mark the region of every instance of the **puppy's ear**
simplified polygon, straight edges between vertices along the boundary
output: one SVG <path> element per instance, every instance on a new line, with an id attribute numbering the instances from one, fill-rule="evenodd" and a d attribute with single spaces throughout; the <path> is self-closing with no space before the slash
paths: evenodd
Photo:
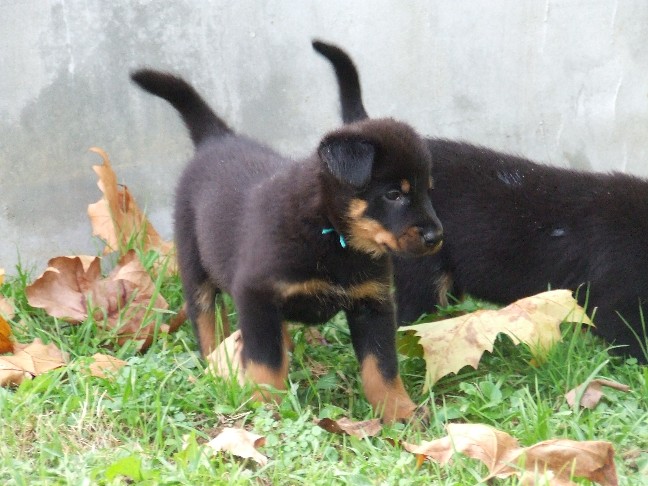
<path id="1" fill-rule="evenodd" d="M 375 147 L 371 143 L 361 140 L 333 136 L 329 137 L 322 141 L 318 150 L 319 157 L 324 161 L 328 169 L 337 180 L 351 185 L 356 188 L 361 188 L 369 182 L 371 175 L 375 154 Z"/>

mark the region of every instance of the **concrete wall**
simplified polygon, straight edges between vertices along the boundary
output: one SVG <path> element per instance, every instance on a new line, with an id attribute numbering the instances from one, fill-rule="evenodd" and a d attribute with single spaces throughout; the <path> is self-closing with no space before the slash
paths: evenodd
<path id="1" fill-rule="evenodd" d="M 303 155 L 313 149 L 321 134 L 339 124 L 336 88 L 330 67 L 310 49 L 310 39 L 317 37 L 340 44 L 352 54 L 360 69 L 367 108 L 372 115 L 390 115 L 411 122 L 424 134 L 464 139 L 553 164 L 591 170 L 620 170 L 648 176 L 648 3 L 644 0 L 560 0 L 400 1 L 374 0 L 194 1 L 0 0 L 0 266 L 12 274 L 19 255 L 24 265 L 40 273 L 49 257 L 64 254 L 96 252 L 99 245 L 92 241 L 85 207 L 100 198 L 91 166 L 100 160 L 87 149 L 97 145 L 110 153 L 120 181 L 127 184 L 163 236 L 172 238 L 170 210 L 175 181 L 192 147 L 174 109 L 129 84 L 128 69 L 143 65 L 173 70 L 189 78 L 233 127 L 268 143 L 287 154 Z"/>

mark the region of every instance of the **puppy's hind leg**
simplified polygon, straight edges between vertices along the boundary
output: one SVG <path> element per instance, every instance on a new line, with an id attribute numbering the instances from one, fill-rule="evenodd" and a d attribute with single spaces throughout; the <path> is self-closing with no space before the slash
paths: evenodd
<path id="1" fill-rule="evenodd" d="M 191 211 L 186 209 L 176 213 L 185 216 L 181 218 L 176 217 L 177 254 L 186 305 L 187 314 L 194 328 L 202 356 L 207 357 L 229 332 L 229 326 L 226 314 L 221 306 L 221 316 L 224 318 L 222 328 L 217 330 L 215 315 L 215 299 L 220 290 L 211 280 L 200 262 L 198 249 L 193 234 Z"/>

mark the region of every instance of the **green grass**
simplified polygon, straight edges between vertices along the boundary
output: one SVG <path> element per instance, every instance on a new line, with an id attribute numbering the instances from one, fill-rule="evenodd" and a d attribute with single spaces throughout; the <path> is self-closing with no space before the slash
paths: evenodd
<path id="1" fill-rule="evenodd" d="M 444 424 L 450 422 L 487 423 L 509 433 L 525 445 L 552 438 L 612 441 L 621 485 L 648 484 L 648 371 L 633 360 L 608 355 L 604 342 L 565 326 L 563 342 L 552 350 L 547 363 L 537 368 L 528 365 L 532 355 L 523 347 L 501 338 L 493 353 L 485 356 L 478 370 L 465 369 L 458 375 L 444 378 L 427 393 L 423 393 L 424 362 L 417 358 L 402 358 L 401 369 L 406 386 L 416 401 L 427 403 L 432 413 L 429 425 L 424 428 L 398 424 L 384 428 L 378 437 L 363 440 L 332 435 L 313 425 L 313 418 L 349 416 L 358 420 L 372 417 L 371 409 L 360 391 L 358 369 L 343 316 L 338 316 L 321 329 L 329 345 L 310 345 L 301 329 L 292 332 L 296 345 L 292 357 L 289 391 L 280 405 L 259 405 L 245 401 L 249 390 L 205 376 L 189 324 L 172 335 L 162 335 L 146 354 L 137 354 L 132 346 L 115 346 L 114 336 L 97 330 L 93 320 L 74 327 L 27 305 L 24 289 L 31 277 L 20 269 L 1 286 L 1 293 L 14 299 L 18 312 L 11 323 L 17 340 L 27 343 L 37 337 L 55 344 L 71 355 L 71 364 L 13 388 L 0 388 L 0 485 L 72 484 L 293 484 L 415 484 L 472 485 L 488 474 L 485 465 L 457 454 L 451 465 L 441 466 L 427 462 L 417 469 L 415 457 L 403 451 L 397 441 L 429 440 L 445 435 Z M 267 437 L 262 452 L 270 458 L 266 467 L 224 455 L 206 458 L 199 447 L 226 426 L 244 427 Z M 565 403 L 564 393 L 593 376 L 611 379 L 631 386 L 630 393 L 608 390 L 602 403 L 594 410 L 573 409 Z M 97 352 L 109 352 L 129 362 L 112 381 L 84 375 L 85 358 Z M 158 279 L 159 289 L 174 310 L 183 302 L 178 278 Z M 161 313 L 152 316 L 159 325 L 167 321 L 170 315 Z M 494 484 L 518 484 L 514 477 Z"/>

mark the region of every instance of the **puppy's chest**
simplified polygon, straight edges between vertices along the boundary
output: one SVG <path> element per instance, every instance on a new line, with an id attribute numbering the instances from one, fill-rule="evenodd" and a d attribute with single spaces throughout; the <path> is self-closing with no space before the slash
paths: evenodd
<path id="1" fill-rule="evenodd" d="M 349 308 L 362 300 L 385 301 L 390 299 L 390 280 L 386 269 L 381 266 L 376 266 L 374 262 L 363 265 L 351 260 L 349 261 L 317 261 L 311 271 L 300 272 L 300 274 L 278 280 L 275 285 L 275 289 L 280 299 L 283 312 L 287 319 L 308 323 L 321 323 L 326 321 L 341 310 Z"/>

